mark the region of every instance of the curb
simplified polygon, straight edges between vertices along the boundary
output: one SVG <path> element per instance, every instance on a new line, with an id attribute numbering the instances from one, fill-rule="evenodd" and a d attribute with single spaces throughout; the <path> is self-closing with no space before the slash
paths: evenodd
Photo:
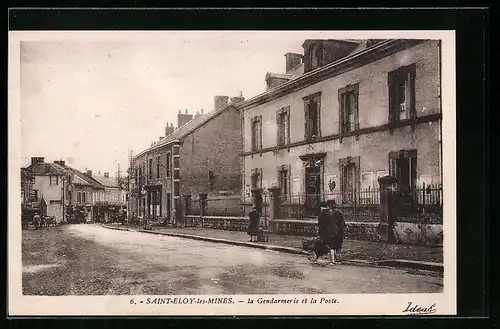
<path id="1" fill-rule="evenodd" d="M 217 243 L 254 248 L 275 251 L 293 254 L 307 255 L 308 253 L 300 249 L 289 247 L 280 246 L 272 245 L 264 245 L 256 243 L 242 241 L 238 241 L 200 236 L 186 234 L 162 232 L 146 230 L 138 230 L 138 232 L 152 234 L 168 236 L 183 238 L 202 241 Z"/>
<path id="2" fill-rule="evenodd" d="M 272 245 L 265 245 L 251 242 L 239 241 L 215 238 L 187 234 L 164 232 L 140 229 L 135 230 L 133 229 L 109 226 L 101 224 L 102 227 L 113 230 L 139 232 L 143 233 L 168 236 L 203 241 L 215 243 L 219 243 L 238 246 L 261 249 L 300 255 L 309 255 L 309 252 L 296 248 Z M 342 260 L 342 263 L 348 265 L 375 267 L 398 268 L 403 268 L 436 272 L 442 273 L 445 270 L 443 264 L 439 263 L 426 262 L 406 260 L 397 259 L 393 260 L 388 260 L 372 261 L 356 259 L 349 259 L 347 260 Z"/>
<path id="3" fill-rule="evenodd" d="M 436 272 L 444 272 L 444 268 L 443 264 L 439 263 L 427 262 L 416 261 L 396 259 L 394 260 L 387 260 L 377 261 L 376 263 L 379 265 L 392 267 L 411 268 L 411 269 L 424 270 Z"/>

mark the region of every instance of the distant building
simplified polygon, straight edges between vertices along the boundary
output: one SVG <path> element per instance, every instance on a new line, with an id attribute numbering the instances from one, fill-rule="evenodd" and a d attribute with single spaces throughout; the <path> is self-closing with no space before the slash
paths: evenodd
<path id="1" fill-rule="evenodd" d="M 199 112 L 195 115 L 178 112 L 178 128 L 172 131 L 167 125 L 166 134 L 148 148 L 136 155 L 133 159 L 132 188 L 130 196 L 130 216 L 142 218 L 145 216 L 155 218 L 162 218 L 172 223 L 177 223 L 182 217 L 182 210 L 192 195 L 197 196 L 201 193 L 205 193 L 209 195 L 226 194 L 239 194 L 241 189 L 241 178 L 239 154 L 241 149 L 242 141 L 241 120 L 239 110 L 234 106 L 245 99 L 241 97 L 233 97 L 230 102 L 228 96 L 215 96 L 214 101 L 214 110 L 207 113 Z"/>
<path id="2" fill-rule="evenodd" d="M 108 172 L 104 172 L 103 175 L 92 175 L 93 179 L 100 183 L 104 188 L 94 192 L 93 202 L 94 208 L 94 220 L 99 221 L 109 221 L 113 215 L 121 215 L 121 211 L 126 212 L 127 200 L 127 192 L 121 184 L 119 184 L 116 178 L 110 177 Z"/>
<path id="3" fill-rule="evenodd" d="M 321 199 L 325 199 L 332 190 L 339 193 L 338 203 L 364 202 L 359 192 L 363 188 L 377 187 L 377 177 L 389 174 L 397 178 L 400 188 L 411 189 L 420 184 L 441 184 L 441 73 L 440 42 L 435 40 L 399 40 L 306 40 L 303 45 L 304 54 L 286 54 L 286 74 L 269 73 L 266 77 L 267 91 L 237 105 L 242 110 L 244 135 L 243 165 L 245 192 L 248 196 L 251 188 L 281 187 L 282 198 L 291 203 L 305 203 L 313 212 Z"/>
<path id="4" fill-rule="evenodd" d="M 69 204 L 68 193 L 69 191 L 68 186 L 69 186 L 67 173 L 64 167 L 57 163 L 44 163 L 44 157 L 31 157 L 31 164 L 27 169 L 33 178 L 32 194 L 34 199 L 37 200 L 43 196 L 47 206 L 46 212 L 47 216 L 54 216 L 57 223 L 65 221 L 65 209 Z"/>

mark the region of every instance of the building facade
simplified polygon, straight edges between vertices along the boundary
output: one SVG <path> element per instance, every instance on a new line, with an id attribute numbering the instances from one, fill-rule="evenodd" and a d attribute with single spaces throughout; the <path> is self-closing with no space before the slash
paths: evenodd
<path id="1" fill-rule="evenodd" d="M 242 113 L 244 137 L 243 164 L 243 182 L 246 194 L 253 188 L 281 187 L 282 198 L 290 202 L 305 202 L 310 209 L 315 208 L 320 200 L 325 200 L 332 191 L 339 192 L 339 203 L 361 202 L 358 190 L 378 187 L 377 178 L 388 174 L 397 177 L 399 188 L 413 188 L 420 184 L 441 184 L 441 62 L 440 42 L 435 40 L 308 40 L 304 44 L 304 55 L 287 54 L 287 74 L 266 76 L 269 90 L 238 105 Z"/>
<path id="2" fill-rule="evenodd" d="M 177 129 L 167 125 L 165 135 L 150 147 L 134 157 L 130 175 L 133 179 L 129 205 L 131 209 L 129 213 L 132 218 L 159 218 L 171 223 L 178 223 L 182 216 L 182 210 L 189 201 L 191 195 L 208 194 L 239 194 L 241 187 L 239 155 L 242 143 L 242 136 L 240 114 L 235 104 L 243 100 L 243 97 L 233 97 L 230 104 L 228 96 L 215 96 L 214 110 L 207 113 L 199 112 L 195 115 L 179 112 Z"/>
<path id="3" fill-rule="evenodd" d="M 53 216 L 57 224 L 65 221 L 65 213 L 69 203 L 68 195 L 69 191 L 68 175 L 64 167 L 57 163 L 44 163 L 44 157 L 31 157 L 31 164 L 27 169 L 31 174 L 33 178 L 33 187 L 32 187 L 34 199 L 44 198 L 47 206 L 46 211 L 46 216 Z"/>
<path id="4" fill-rule="evenodd" d="M 93 217 L 95 221 L 106 222 L 110 221 L 113 217 L 118 218 L 126 211 L 127 205 L 127 193 L 122 186 L 119 186 L 117 179 L 113 177 L 110 177 L 108 172 L 104 172 L 103 175 L 94 175 L 91 177 L 101 184 L 104 188 L 94 191 L 93 196 L 93 204 L 94 210 Z"/>

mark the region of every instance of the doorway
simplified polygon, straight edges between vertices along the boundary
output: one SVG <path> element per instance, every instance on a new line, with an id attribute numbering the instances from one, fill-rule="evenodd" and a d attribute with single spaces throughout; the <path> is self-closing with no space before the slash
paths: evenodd
<path id="1" fill-rule="evenodd" d="M 305 184 L 306 188 L 306 216 L 313 216 L 317 215 L 318 210 L 321 197 L 321 172 L 319 166 L 315 166 L 306 168 L 306 180 Z"/>

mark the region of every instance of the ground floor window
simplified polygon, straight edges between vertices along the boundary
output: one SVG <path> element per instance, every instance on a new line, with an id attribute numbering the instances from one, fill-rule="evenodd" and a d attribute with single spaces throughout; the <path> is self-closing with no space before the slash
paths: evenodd
<path id="1" fill-rule="evenodd" d="M 288 200 L 290 196 L 290 174 L 291 170 L 290 165 L 283 165 L 278 167 L 278 182 L 279 186 L 281 189 L 281 195 L 283 200 Z"/>
<path id="2" fill-rule="evenodd" d="M 401 151 L 389 152 L 389 174 L 394 177 L 398 180 L 398 187 L 401 191 L 413 189 L 416 187 L 417 181 L 417 150 L 399 150 Z"/>
<path id="3" fill-rule="evenodd" d="M 262 168 L 256 168 L 258 169 L 253 169 L 251 175 L 251 187 L 254 188 L 262 188 Z"/>
<path id="4" fill-rule="evenodd" d="M 340 184 L 341 202 L 344 204 L 357 203 L 359 198 L 358 197 L 358 193 L 360 189 L 360 170 L 359 157 L 348 157 L 339 160 Z"/>

